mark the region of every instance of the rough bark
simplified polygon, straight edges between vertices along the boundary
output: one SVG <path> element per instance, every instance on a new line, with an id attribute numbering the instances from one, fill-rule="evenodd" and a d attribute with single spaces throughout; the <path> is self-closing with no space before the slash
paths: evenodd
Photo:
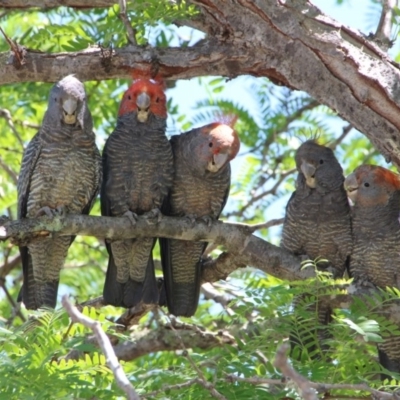
<path id="1" fill-rule="evenodd" d="M 211 281 L 223 279 L 236 269 L 247 265 L 255 267 L 281 279 L 294 280 L 300 280 L 315 276 L 312 268 L 300 270 L 301 260 L 289 252 L 271 244 L 251 234 L 252 230 L 250 225 L 224 223 L 220 221 L 213 222 L 211 227 L 199 220 L 195 226 L 186 218 L 163 217 L 159 223 L 153 223 L 144 217 L 139 217 L 134 227 L 128 218 L 101 217 L 78 215 L 70 215 L 65 217 L 31 219 L 3 222 L 0 238 L 4 240 L 12 238 L 16 243 L 22 244 L 32 239 L 37 240 L 50 235 L 74 235 L 93 236 L 109 239 L 122 239 L 138 237 L 160 237 L 211 242 L 224 246 L 233 256 L 220 255 L 219 259 L 206 262 L 204 280 Z"/>
<path id="2" fill-rule="evenodd" d="M 367 136 L 384 156 L 400 166 L 400 112 L 400 73 L 398 64 L 389 59 L 386 53 L 360 33 L 338 23 L 320 12 L 317 8 L 307 1 L 251 0 L 195 0 L 201 13 L 198 19 L 186 22 L 207 33 L 207 39 L 192 47 L 161 49 L 131 46 L 114 50 L 112 58 L 108 60 L 100 48 L 91 48 L 80 52 L 48 54 L 27 49 L 22 66 L 10 52 L 0 54 L 0 84 L 31 81 L 53 82 L 70 73 L 75 73 L 81 80 L 98 80 L 129 76 L 129 67 L 142 68 L 156 59 L 160 67 L 159 72 L 167 78 L 182 79 L 205 75 L 219 75 L 234 77 L 243 74 L 268 77 L 278 84 L 305 91 L 322 103 L 328 105 Z M 21 0 L 8 0 L 7 7 L 20 6 Z M 30 0 L 28 4 L 41 6 L 44 2 Z M 76 4 L 73 0 L 61 1 L 57 4 Z"/>
<path id="3" fill-rule="evenodd" d="M 24 9 L 33 7 L 44 8 L 44 9 L 51 8 L 55 8 L 61 6 L 66 6 L 76 8 L 93 8 L 94 6 L 97 8 L 109 7 L 118 2 L 114 0 L 0 0 L 0 7 L 8 9 Z"/>

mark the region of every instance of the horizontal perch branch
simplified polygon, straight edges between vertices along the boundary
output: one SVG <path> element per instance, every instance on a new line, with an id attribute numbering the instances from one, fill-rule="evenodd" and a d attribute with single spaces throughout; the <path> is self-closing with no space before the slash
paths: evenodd
<path id="1" fill-rule="evenodd" d="M 195 226 L 188 218 L 176 218 L 163 216 L 160 222 L 156 222 L 145 217 L 139 217 L 134 227 L 128 218 L 119 218 L 78 215 L 69 215 L 64 217 L 43 217 L 36 219 L 27 219 L 3 222 L 1 239 L 11 239 L 20 244 L 25 244 L 30 240 L 40 240 L 51 235 L 75 235 L 92 236 L 109 239 L 118 239 L 142 237 L 161 237 L 188 240 L 212 242 L 219 245 L 223 245 L 229 252 L 235 254 L 235 257 L 221 255 L 219 260 L 208 263 L 205 269 L 210 276 L 210 269 L 217 269 L 221 279 L 236 269 L 247 265 L 255 267 L 277 277 L 290 280 L 305 279 L 316 275 L 312 269 L 300 270 L 300 259 L 287 251 L 251 234 L 252 226 L 216 221 L 209 226 L 205 222 L 198 221 Z"/>

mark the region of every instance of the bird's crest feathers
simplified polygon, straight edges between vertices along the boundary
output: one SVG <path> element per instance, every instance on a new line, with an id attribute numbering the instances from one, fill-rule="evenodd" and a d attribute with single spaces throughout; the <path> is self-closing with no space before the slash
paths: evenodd
<path id="1" fill-rule="evenodd" d="M 395 190 L 400 190 L 400 176 L 397 174 L 385 168 L 379 166 L 373 165 L 363 165 L 358 167 L 355 172 L 358 177 L 361 178 L 366 175 L 373 175 L 375 182 L 379 184 L 385 183 L 390 189 Z"/>
<path id="2" fill-rule="evenodd" d="M 301 145 L 305 143 L 310 142 L 323 146 L 327 146 L 327 143 L 325 143 L 321 140 L 322 134 L 322 132 L 318 130 L 306 129 L 305 128 L 299 130 L 299 135 L 295 134 L 294 137 L 298 139 Z"/>
<path id="3" fill-rule="evenodd" d="M 150 103 L 149 110 L 157 116 L 165 118 L 167 115 L 165 89 L 165 85 L 164 81 L 160 75 L 152 77 L 150 72 L 142 71 L 134 71 L 133 74 L 134 80 L 123 96 L 119 110 L 118 116 L 121 116 L 131 112 L 137 111 L 138 107 L 136 101 L 139 94 L 146 93 L 150 98 Z"/>
<path id="4" fill-rule="evenodd" d="M 237 119 L 237 117 L 226 116 L 226 123 L 222 122 L 215 122 L 210 124 L 206 126 L 201 129 L 201 133 L 202 133 L 210 137 L 209 147 L 212 148 L 212 154 L 218 154 L 225 149 L 229 149 L 229 157 L 228 161 L 234 159 L 238 153 L 240 148 L 240 142 L 239 137 L 237 133 L 233 128 L 234 125 Z"/>

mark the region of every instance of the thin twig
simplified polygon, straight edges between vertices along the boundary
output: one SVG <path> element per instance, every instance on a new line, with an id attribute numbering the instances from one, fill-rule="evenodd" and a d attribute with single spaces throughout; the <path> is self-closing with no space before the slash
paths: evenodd
<path id="1" fill-rule="evenodd" d="M 19 304 L 16 303 L 6 287 L 4 278 L 1 278 L 0 281 L 0 287 L 2 287 L 4 291 L 8 301 L 9 301 L 12 307 L 13 313 L 14 315 L 18 315 L 24 323 L 26 320 L 25 316 L 21 312 Z M 11 324 L 10 322 L 9 320 L 9 324 Z"/>
<path id="2" fill-rule="evenodd" d="M 382 0 L 382 10 L 380 19 L 375 35 L 375 40 L 385 51 L 392 46 L 391 34 L 392 30 L 393 20 L 393 10 L 397 5 L 397 0 Z"/>
<path id="3" fill-rule="evenodd" d="M 3 35 L 9 45 L 11 50 L 14 54 L 14 59 L 13 63 L 14 67 L 18 69 L 22 67 L 22 66 L 26 64 L 25 56 L 26 54 L 26 49 L 10 39 L 6 34 L 4 30 L 0 27 L 0 31 Z"/>
<path id="4" fill-rule="evenodd" d="M 160 390 L 154 391 L 141 396 L 144 398 L 152 398 L 160 394 L 164 394 L 167 392 L 166 391 L 183 389 L 184 388 L 191 386 L 194 384 L 199 384 L 201 385 L 199 378 L 194 378 L 192 379 L 182 383 L 167 386 L 163 386 Z"/>
<path id="5" fill-rule="evenodd" d="M 286 354 L 290 346 L 286 343 L 278 348 L 274 362 L 274 366 L 281 370 L 284 375 L 292 380 L 297 386 L 299 388 L 300 394 L 304 400 L 318 400 L 317 391 L 320 393 L 335 389 L 365 390 L 373 394 L 375 400 L 394 400 L 393 394 L 383 392 L 370 388 L 365 384 L 354 385 L 342 384 L 325 384 L 315 383 L 310 381 L 301 375 L 290 365 Z"/>
<path id="6" fill-rule="evenodd" d="M 208 390 L 213 397 L 220 400 L 227 400 L 225 396 L 224 396 L 216 390 L 213 384 L 208 381 L 205 377 L 203 373 L 193 360 L 186 348 L 186 347 L 182 339 L 176 330 L 172 323 L 171 324 L 171 328 L 174 332 L 179 340 L 182 347 L 182 350 L 184 350 L 184 354 L 194 370 L 195 370 L 199 378 L 198 383 L 202 386 L 207 390 Z"/>
<path id="7" fill-rule="evenodd" d="M 227 216 L 243 216 L 244 212 L 255 203 L 268 195 L 275 195 L 279 187 L 286 178 L 292 174 L 296 172 L 296 168 L 293 168 L 281 174 L 279 178 L 276 182 L 273 187 L 269 189 L 264 191 L 257 195 L 252 197 L 249 202 L 238 210 L 227 214 Z"/>
<path id="8" fill-rule="evenodd" d="M 0 146 L 0 150 L 4 150 L 5 151 L 14 153 L 18 154 L 22 154 L 23 152 L 23 150 L 18 150 L 8 147 Z"/>
<path id="9" fill-rule="evenodd" d="M 5 163 L 1 157 L 0 158 L 0 167 L 4 168 L 3 169 L 8 175 L 16 186 L 18 179 L 18 178 L 17 174 Z"/>
<path id="10" fill-rule="evenodd" d="M 14 120 L 15 124 L 20 125 L 24 127 L 33 129 L 38 130 L 39 130 L 41 126 L 38 124 L 31 123 L 26 121 L 18 120 Z"/>
<path id="11" fill-rule="evenodd" d="M 3 265 L 0 266 L 0 278 L 5 278 L 11 270 L 15 268 L 20 264 L 21 260 L 20 254 L 18 254 L 11 259 L 10 260 L 6 259 Z"/>
<path id="12" fill-rule="evenodd" d="M 125 392 L 129 400 L 139 400 L 140 398 L 126 376 L 121 365 L 120 365 L 116 356 L 114 350 L 108 337 L 103 330 L 100 323 L 82 314 L 69 300 L 67 295 L 62 296 L 62 304 L 73 322 L 79 322 L 93 331 L 96 337 L 97 341 L 105 356 L 107 364 L 113 373 L 117 383 L 121 389 Z"/>
<path id="13" fill-rule="evenodd" d="M 24 143 L 19 133 L 16 129 L 14 125 L 10 111 L 6 109 L 0 109 L 0 117 L 4 118 L 6 121 L 8 125 L 16 137 L 18 141 L 22 148 L 24 148 Z"/>
<path id="14" fill-rule="evenodd" d="M 366 384 L 328 384 L 308 381 L 310 388 L 316 389 L 318 393 L 322 393 L 334 390 L 342 390 L 363 391 L 368 392 L 374 394 L 374 399 L 385 400 L 395 400 L 392 394 L 376 390 L 371 388 Z M 286 386 L 287 382 L 286 380 L 265 378 L 258 376 L 248 377 L 248 378 L 235 375 L 236 374 L 226 374 L 225 380 L 229 382 L 242 382 L 254 385 L 263 385 Z"/>
<path id="15" fill-rule="evenodd" d="M 229 296 L 220 293 L 211 283 L 207 282 L 208 283 L 204 283 L 201 287 L 201 291 L 207 300 L 212 300 L 220 304 L 225 308 L 226 308 L 233 299 Z"/>
<path id="16" fill-rule="evenodd" d="M 263 223 L 255 224 L 251 226 L 251 232 L 255 232 L 255 231 L 263 229 L 267 229 L 271 227 L 276 226 L 283 224 L 284 220 L 284 218 L 280 218 L 278 219 L 274 219 L 267 221 Z"/>
<path id="17" fill-rule="evenodd" d="M 327 146 L 333 150 L 343 141 L 353 128 L 353 125 L 350 124 L 342 128 L 342 134 L 336 139 Z"/>
<path id="18" fill-rule="evenodd" d="M 287 356 L 286 354 L 289 349 L 289 344 L 285 343 L 278 348 L 274 362 L 274 366 L 280 369 L 284 375 L 292 380 L 298 387 L 301 395 L 304 400 L 318 400 L 317 394 L 315 389 L 310 386 L 309 380 L 304 377 L 297 372 L 288 362 Z"/>
<path id="19" fill-rule="evenodd" d="M 129 19 L 128 14 L 127 16 L 126 0 L 119 0 L 120 11 L 119 16 L 119 17 L 125 26 L 127 32 L 127 36 L 129 43 L 133 45 L 137 45 L 136 38 L 135 39 L 136 33 L 136 32 L 133 28 Z"/>

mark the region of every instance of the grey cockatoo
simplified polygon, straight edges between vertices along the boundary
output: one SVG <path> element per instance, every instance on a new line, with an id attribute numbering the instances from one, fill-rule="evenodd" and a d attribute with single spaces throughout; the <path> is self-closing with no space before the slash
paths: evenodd
<path id="1" fill-rule="evenodd" d="M 352 249 L 352 238 L 350 208 L 346 192 L 343 185 L 344 180 L 343 171 L 332 150 L 312 140 L 308 140 L 300 146 L 296 153 L 295 158 L 298 174 L 295 191 L 292 195 L 287 205 L 282 234 L 281 246 L 295 254 L 313 260 L 317 258 L 325 259 L 329 262 L 318 266 L 323 269 L 329 267 L 335 278 L 343 277 Z M 318 326 L 327 325 L 331 320 L 332 311 L 330 307 L 321 307 L 318 303 L 311 305 L 309 309 L 318 312 Z M 294 339 L 294 343 L 300 341 L 308 348 L 310 353 L 316 350 L 316 346 L 307 346 L 308 340 L 301 337 Z M 326 336 L 325 329 L 317 329 L 317 340 L 323 340 Z M 304 332 L 304 337 L 308 336 L 310 332 Z M 295 303 L 299 302 L 301 298 L 296 298 Z"/>
<path id="2" fill-rule="evenodd" d="M 101 174 L 101 158 L 95 143 L 92 118 L 88 106 L 84 86 L 75 76 L 67 76 L 53 86 L 50 93 L 48 105 L 40 130 L 29 143 L 24 154 L 18 181 L 18 218 L 35 218 L 41 215 L 53 215 L 58 213 L 89 214 L 100 188 Z M 42 306 L 55 307 L 60 274 L 70 245 L 75 237 L 61 236 L 33 242 L 20 249 L 22 259 L 24 283 L 20 294 L 26 307 L 30 309 L 36 309 Z"/>
<path id="3" fill-rule="evenodd" d="M 116 128 L 107 140 L 103 154 L 103 164 L 104 176 L 101 194 L 101 203 L 102 215 L 115 217 L 128 216 L 133 222 L 136 216 L 159 210 L 172 184 L 173 172 L 173 158 L 170 144 L 165 134 L 167 114 L 163 81 L 141 78 L 134 81 L 125 93 L 120 106 Z M 156 238 L 141 238 L 139 239 L 115 240 L 107 243 L 109 258 L 107 274 L 103 294 L 105 302 L 116 306 L 131 307 L 139 303 L 158 303 L 159 293 L 155 276 L 152 253 Z"/>
<path id="4" fill-rule="evenodd" d="M 399 269 L 400 245 L 400 176 L 382 167 L 371 165 L 362 165 L 346 178 L 345 186 L 351 199 L 354 203 L 353 212 L 353 225 L 354 245 L 350 265 L 350 271 L 355 283 L 368 283 L 379 288 L 394 287 L 400 290 Z M 378 344 L 379 359 L 382 366 L 391 371 L 400 373 L 400 336 L 385 336 L 383 342 Z"/>
<path id="5" fill-rule="evenodd" d="M 191 218 L 202 218 L 206 220 L 217 220 L 224 207 L 228 197 L 230 186 L 230 161 L 237 155 L 240 145 L 238 136 L 234 129 L 227 125 L 219 123 L 213 123 L 180 135 L 172 136 L 171 143 L 174 155 L 174 177 L 173 186 L 167 201 L 166 212 L 172 216 L 187 216 Z M 207 243 L 180 240 L 160 239 L 162 267 L 163 266 L 167 303 L 169 312 L 177 316 L 191 316 L 195 313 L 198 303 L 201 278 L 201 258 Z"/>

